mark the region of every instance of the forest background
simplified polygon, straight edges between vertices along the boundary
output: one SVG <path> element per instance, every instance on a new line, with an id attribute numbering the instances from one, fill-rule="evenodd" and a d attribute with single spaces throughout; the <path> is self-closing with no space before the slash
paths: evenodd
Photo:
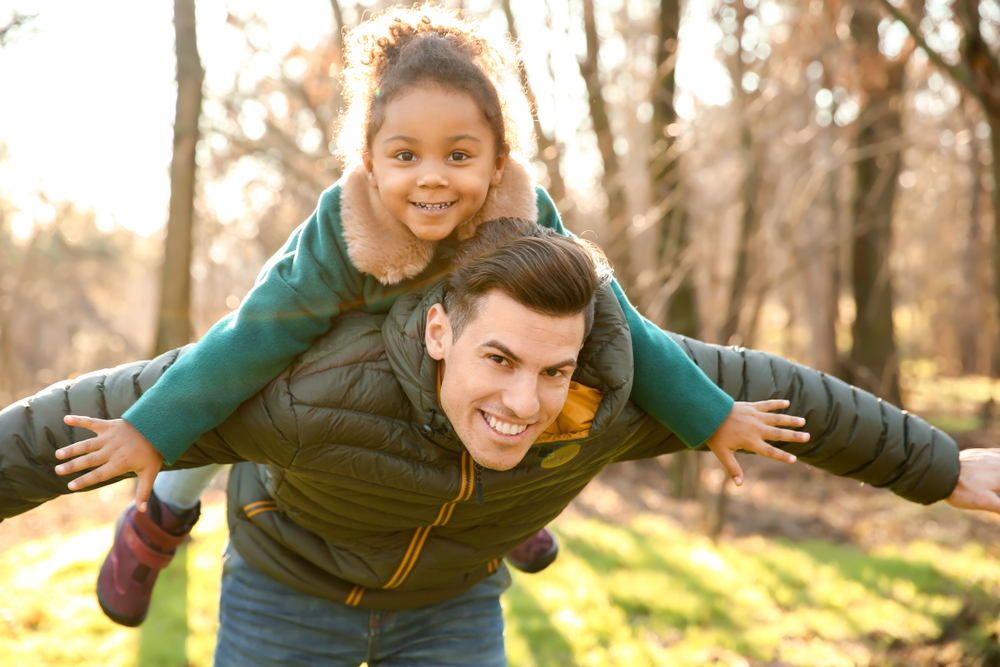
<path id="1" fill-rule="evenodd" d="M 996 0 L 575 0 L 467 0 L 463 8 L 497 35 L 508 32 L 520 43 L 538 147 L 532 169 L 554 198 L 568 228 L 603 245 L 632 301 L 656 324 L 705 341 L 766 349 L 843 378 L 956 432 L 975 430 L 991 444 L 1000 351 L 1000 191 L 996 186 L 1000 128 L 1000 7 Z M 0 249 L 0 406 L 63 378 L 151 355 L 195 339 L 240 302 L 260 268 L 342 172 L 332 154 L 343 31 L 388 3 L 306 0 L 275 4 L 248 0 L 183 0 L 156 8 L 109 1 L 96 5 L 21 1 L 0 14 Z M 701 499 L 702 530 L 718 537 L 724 524 L 726 488 L 720 471 L 696 454 L 675 457 L 663 472 L 666 487 L 675 497 Z"/>

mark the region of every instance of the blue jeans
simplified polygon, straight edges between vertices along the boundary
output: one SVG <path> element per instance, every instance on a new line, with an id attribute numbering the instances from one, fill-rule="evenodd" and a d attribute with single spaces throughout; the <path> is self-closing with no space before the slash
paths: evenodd
<path id="1" fill-rule="evenodd" d="M 224 560 L 220 605 L 220 622 L 214 659 L 214 667 L 256 667 L 329 666 L 357 667 L 365 661 L 371 667 L 507 667 L 503 636 L 503 620 L 499 596 L 510 584 L 509 575 L 504 567 L 468 591 L 450 600 L 420 608 L 393 612 L 364 609 L 299 592 L 258 571 L 248 564 L 229 545 Z"/>

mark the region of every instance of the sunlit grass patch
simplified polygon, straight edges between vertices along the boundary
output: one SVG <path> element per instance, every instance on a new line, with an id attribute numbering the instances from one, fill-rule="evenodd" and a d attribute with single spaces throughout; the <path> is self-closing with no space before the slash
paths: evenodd
<path id="1" fill-rule="evenodd" d="M 927 542 L 881 546 L 867 554 L 851 546 L 818 541 L 795 543 L 756 536 L 719 544 L 682 530 L 666 517 L 643 515 L 625 526 L 594 519 L 561 520 L 555 524 L 563 548 L 555 565 L 539 575 L 514 574 L 516 582 L 504 597 L 509 663 L 518 667 L 700 665 L 784 664 L 810 666 L 902 664 L 888 652 L 948 637 L 950 650 L 974 652 L 989 643 L 997 627 L 1000 569 L 980 544 L 951 546 Z M 28 542 L 0 554 L 0 664 L 16 666 L 208 667 L 215 642 L 221 549 L 226 535 L 224 506 L 211 506 L 196 527 L 194 540 L 162 576 L 149 618 L 139 631 L 122 628 L 109 622 L 98 609 L 93 590 L 97 569 L 111 541 L 110 527 Z"/>
<path id="2" fill-rule="evenodd" d="M 94 590 L 98 568 L 111 544 L 113 528 L 106 527 L 26 542 L 0 553 L 0 665 L 17 667 L 177 667 L 187 664 L 210 665 L 216 627 L 221 548 L 225 535 L 224 506 L 209 507 L 194 531 L 195 540 L 181 550 L 169 568 L 162 573 L 147 622 L 139 629 L 124 628 L 113 623 L 101 613 Z"/>
<path id="3" fill-rule="evenodd" d="M 922 644 L 941 635 L 943 626 L 960 612 L 970 596 L 995 609 L 998 570 L 981 548 L 970 546 L 957 552 L 924 542 L 865 555 L 854 547 L 821 542 L 790 543 L 754 537 L 719 545 L 678 529 L 667 519 L 647 515 L 626 526 L 613 526 L 593 519 L 561 522 L 557 531 L 564 547 L 556 566 L 536 576 L 519 575 L 505 599 L 511 664 L 520 665 L 733 665 L 777 661 L 797 665 L 871 664 L 890 644 Z"/>

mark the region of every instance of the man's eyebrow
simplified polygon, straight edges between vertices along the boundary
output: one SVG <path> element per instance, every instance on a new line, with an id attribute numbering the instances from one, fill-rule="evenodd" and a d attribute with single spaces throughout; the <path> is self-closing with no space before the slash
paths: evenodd
<path id="1" fill-rule="evenodd" d="M 500 351 L 506 356 L 516 363 L 521 363 L 522 360 L 505 345 L 495 339 L 491 339 L 481 344 L 481 347 L 491 347 Z M 578 363 L 576 358 L 570 358 L 547 367 L 542 370 L 557 370 L 568 366 L 575 369 Z"/>

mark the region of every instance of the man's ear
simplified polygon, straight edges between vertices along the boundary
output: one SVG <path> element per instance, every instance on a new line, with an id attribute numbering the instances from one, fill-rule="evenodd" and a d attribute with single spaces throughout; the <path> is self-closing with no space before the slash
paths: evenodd
<path id="1" fill-rule="evenodd" d="M 501 154 L 496 158 L 493 175 L 491 179 L 491 185 L 496 186 L 500 184 L 507 159 L 507 154 Z"/>
<path id="2" fill-rule="evenodd" d="M 362 163 L 367 173 L 368 180 L 372 187 L 377 189 L 378 187 L 373 171 L 374 165 L 369 152 L 366 150 L 362 152 Z"/>
<path id="3" fill-rule="evenodd" d="M 452 341 L 452 333 L 450 321 L 441 303 L 433 305 L 427 315 L 427 322 L 425 332 L 425 342 L 428 353 L 433 359 L 440 361 L 445 359 L 447 349 Z"/>

